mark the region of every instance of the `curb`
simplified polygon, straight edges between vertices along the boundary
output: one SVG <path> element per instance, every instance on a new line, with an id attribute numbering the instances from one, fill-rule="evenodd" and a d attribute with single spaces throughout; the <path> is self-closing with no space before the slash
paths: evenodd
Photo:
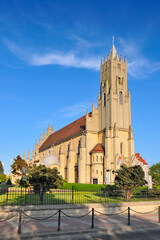
<path id="1" fill-rule="evenodd" d="M 77 231 L 73 231 L 67 232 L 69 231 L 59 232 L 42 233 L 28 234 L 24 234 L 20 235 L 16 234 L 17 235 L 10 234 L 4 235 L 0 235 L 0 240 L 2 239 L 5 240 L 18 240 L 33 239 L 45 237 L 53 237 L 68 236 L 84 234 L 95 234 L 100 235 L 98 234 L 105 235 L 103 234 L 113 235 L 130 232 L 133 232 L 154 231 L 160 230 L 160 225 L 156 224 L 158 225 L 153 227 L 145 226 L 141 226 L 135 227 L 127 226 L 124 228 L 123 229 L 119 227 L 112 229 L 103 229 L 99 228 L 91 229 Z"/>

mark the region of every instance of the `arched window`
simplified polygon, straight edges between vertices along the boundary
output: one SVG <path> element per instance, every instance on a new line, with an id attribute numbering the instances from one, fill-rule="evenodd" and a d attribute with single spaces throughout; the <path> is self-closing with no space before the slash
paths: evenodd
<path id="1" fill-rule="evenodd" d="M 106 106 L 106 93 L 104 93 L 104 106 Z"/>
<path id="2" fill-rule="evenodd" d="M 124 155 L 124 145 L 122 141 L 120 144 L 120 154 L 121 156 Z"/>
<path id="3" fill-rule="evenodd" d="M 121 90 L 119 93 L 119 104 L 121 104 L 122 106 L 123 102 L 123 94 Z"/>
<path id="4" fill-rule="evenodd" d="M 123 150 L 123 143 L 120 143 L 120 153 L 122 156 Z"/>
<path id="5" fill-rule="evenodd" d="M 78 148 L 78 154 L 80 154 L 81 141 L 79 139 Z"/>

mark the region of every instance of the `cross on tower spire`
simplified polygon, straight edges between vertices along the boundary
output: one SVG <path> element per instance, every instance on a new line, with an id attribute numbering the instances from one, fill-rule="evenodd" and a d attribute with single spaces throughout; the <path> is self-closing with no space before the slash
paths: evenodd
<path id="1" fill-rule="evenodd" d="M 113 46 L 114 44 L 114 36 L 112 36 L 113 41 L 112 39 L 113 42 Z"/>
<path id="2" fill-rule="evenodd" d="M 111 51 L 112 55 L 111 53 L 112 56 L 112 60 L 113 59 L 117 58 L 119 60 L 116 49 L 114 43 L 114 36 L 112 36 L 113 41 L 112 39 L 113 42 Z"/>

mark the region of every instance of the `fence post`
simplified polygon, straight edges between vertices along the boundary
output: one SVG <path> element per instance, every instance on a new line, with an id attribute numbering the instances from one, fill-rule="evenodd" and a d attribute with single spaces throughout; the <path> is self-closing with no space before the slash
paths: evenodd
<path id="1" fill-rule="evenodd" d="M 7 188 L 7 204 L 8 202 L 8 186 Z"/>
<path id="2" fill-rule="evenodd" d="M 158 206 L 158 223 L 160 223 L 160 206 Z"/>
<path id="3" fill-rule="evenodd" d="M 72 184 L 72 204 L 74 204 L 74 186 Z"/>
<path id="4" fill-rule="evenodd" d="M 21 207 L 22 205 L 22 185 L 21 187 Z"/>
<path id="5" fill-rule="evenodd" d="M 61 219 L 61 209 L 59 209 L 58 214 L 58 226 L 57 231 L 60 231 L 60 227 Z"/>
<path id="6" fill-rule="evenodd" d="M 43 188 L 41 186 L 40 191 L 40 201 L 43 206 Z"/>
<path id="7" fill-rule="evenodd" d="M 26 204 L 26 186 L 25 188 L 25 206 Z"/>
<path id="8" fill-rule="evenodd" d="M 20 234 L 21 234 L 21 228 L 22 214 L 22 210 L 20 210 L 19 215 L 18 229 L 17 233 Z"/>
<path id="9" fill-rule="evenodd" d="M 147 186 L 147 192 L 146 190 L 147 195 L 147 199 L 149 197 L 149 193 L 148 188 Z"/>
<path id="10" fill-rule="evenodd" d="M 106 202 L 106 195 L 107 187 L 105 185 L 105 204 Z"/>
<path id="11" fill-rule="evenodd" d="M 128 207 L 128 225 L 130 225 L 130 207 Z"/>
<path id="12" fill-rule="evenodd" d="M 94 208 L 92 208 L 92 221 L 91 228 L 94 228 Z"/>

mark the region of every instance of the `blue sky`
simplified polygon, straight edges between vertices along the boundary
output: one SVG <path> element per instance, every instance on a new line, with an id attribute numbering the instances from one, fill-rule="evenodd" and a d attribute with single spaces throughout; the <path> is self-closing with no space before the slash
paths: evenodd
<path id="1" fill-rule="evenodd" d="M 127 57 L 128 69 L 128 87 L 131 92 L 132 125 L 135 142 L 135 152 L 139 152 L 146 160 L 150 166 L 154 163 L 159 162 L 160 132 L 159 122 L 160 118 L 160 43 L 160 5 L 159 1 L 127 1 L 87 0 L 75 1 L 60 0 L 56 1 L 52 0 L 39 1 L 35 0 L 6 0 L 0 2 L 0 106 L 1 110 L 0 127 L 0 160 L 4 162 L 5 173 L 9 173 L 13 158 L 20 154 L 27 153 L 29 147 L 31 154 L 35 142 L 47 127 L 48 124 L 53 125 L 55 131 L 85 114 L 87 108 L 91 111 L 92 99 L 96 104 L 99 89 L 100 77 L 99 67 L 101 61 L 110 51 L 112 44 L 112 36 L 115 35 L 115 44 L 118 54 Z"/>

